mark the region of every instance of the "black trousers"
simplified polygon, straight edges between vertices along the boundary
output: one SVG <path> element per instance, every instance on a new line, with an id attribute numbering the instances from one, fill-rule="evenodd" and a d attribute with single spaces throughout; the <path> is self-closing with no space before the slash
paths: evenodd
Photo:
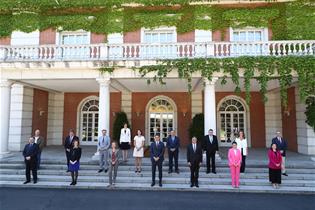
<path id="1" fill-rule="evenodd" d="M 26 177 L 26 181 L 31 181 L 30 171 L 32 171 L 33 181 L 37 181 L 37 163 L 36 159 L 30 160 L 25 160 L 25 164 L 26 168 L 25 173 Z"/>
<path id="2" fill-rule="evenodd" d="M 191 184 L 198 184 L 199 171 L 200 165 L 199 167 L 199 163 L 192 163 L 190 167 L 191 176 L 190 178 Z"/>
<path id="3" fill-rule="evenodd" d="M 67 166 L 69 170 L 70 156 L 70 152 L 69 152 L 65 150 L 66 154 L 67 162 Z"/>
<path id="4" fill-rule="evenodd" d="M 168 152 L 169 156 L 169 170 L 172 171 L 173 169 L 173 160 L 174 158 L 175 166 L 175 170 L 178 170 L 178 154 L 179 152 L 177 148 L 173 153 L 169 148 Z"/>
<path id="5" fill-rule="evenodd" d="M 162 167 L 163 161 L 159 160 L 160 161 L 152 161 L 152 182 L 156 183 L 155 182 L 156 171 L 156 167 L 158 167 L 159 176 L 159 180 L 161 183 L 162 179 Z"/>
<path id="6" fill-rule="evenodd" d="M 240 169 L 240 172 L 243 173 L 245 172 L 246 158 L 247 157 L 242 154 L 242 161 Z"/>
<path id="7" fill-rule="evenodd" d="M 207 158 L 206 162 L 207 168 L 207 172 L 210 172 L 210 165 L 212 170 L 212 172 L 216 172 L 215 160 L 215 156 L 216 152 L 215 151 L 213 152 L 208 152 L 207 150 L 206 155 L 206 160 Z M 211 165 L 210 164 L 210 158 L 211 160 Z"/>

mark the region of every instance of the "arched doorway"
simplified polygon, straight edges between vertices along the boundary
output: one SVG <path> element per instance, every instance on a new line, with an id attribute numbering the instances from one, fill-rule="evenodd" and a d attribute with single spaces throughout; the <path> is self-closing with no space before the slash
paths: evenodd
<path id="1" fill-rule="evenodd" d="M 218 118 L 217 122 L 219 142 L 220 146 L 231 146 L 231 144 L 235 139 L 237 137 L 240 130 L 243 130 L 249 144 L 249 131 L 248 127 L 249 127 L 248 109 L 242 99 L 238 97 L 234 96 L 227 96 L 220 101 L 218 105 Z"/>
<path id="2" fill-rule="evenodd" d="M 175 131 L 177 128 L 177 115 L 176 106 L 173 100 L 168 97 L 164 96 L 157 96 L 150 100 L 146 108 L 146 134 L 147 144 L 153 141 L 155 135 L 159 135 L 161 140 L 165 141 L 168 136 L 170 131 L 174 129 Z"/>
<path id="3" fill-rule="evenodd" d="M 79 132 L 78 134 L 82 145 L 93 145 L 97 144 L 98 138 L 98 128 L 99 108 L 99 101 L 97 97 L 89 97 L 81 102 L 81 104 L 79 107 L 78 121 L 79 123 Z"/>

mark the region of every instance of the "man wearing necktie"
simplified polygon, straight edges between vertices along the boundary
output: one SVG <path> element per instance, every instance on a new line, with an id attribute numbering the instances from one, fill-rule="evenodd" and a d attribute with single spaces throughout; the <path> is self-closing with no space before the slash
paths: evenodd
<path id="1" fill-rule="evenodd" d="M 73 148 L 73 142 L 74 140 L 78 140 L 79 142 L 79 139 L 76 135 L 75 137 L 74 130 L 72 129 L 69 130 L 69 134 L 66 138 L 64 142 L 64 146 L 67 160 L 67 172 L 69 172 L 69 168 L 70 156 L 70 149 Z"/>
<path id="2" fill-rule="evenodd" d="M 288 176 L 286 172 L 285 165 L 286 154 L 287 146 L 287 141 L 281 136 L 281 132 L 279 131 L 276 132 L 276 138 L 275 136 L 272 140 L 272 144 L 276 144 L 277 145 L 277 149 L 280 151 L 282 158 L 282 162 L 281 167 L 282 171 L 282 175 L 287 176 Z"/>
<path id="3" fill-rule="evenodd" d="M 199 187 L 198 181 L 199 173 L 199 169 L 202 162 L 202 149 L 200 145 L 198 144 L 197 143 L 197 139 L 196 137 L 192 137 L 192 143 L 187 146 L 187 162 L 191 172 L 191 178 L 190 176 L 191 185 L 189 186 L 193 187 L 194 186 Z"/>
<path id="4" fill-rule="evenodd" d="M 108 170 L 108 163 L 107 159 L 108 155 L 108 151 L 110 146 L 110 138 L 107 134 L 107 130 L 103 129 L 102 131 L 102 135 L 98 137 L 98 144 L 97 149 L 99 153 L 99 164 L 100 168 L 98 171 L 98 173 L 102 172 L 104 169 L 106 174 Z"/>
<path id="5" fill-rule="evenodd" d="M 180 142 L 179 138 L 175 135 L 175 131 L 173 130 L 169 133 L 171 134 L 167 139 L 167 145 L 166 145 L 168 149 L 169 163 L 169 169 L 168 173 L 172 173 L 173 171 L 173 160 L 174 158 L 175 166 L 175 172 L 178 173 L 179 173 L 178 164 L 178 158 L 180 143 L 178 142 Z"/>
<path id="6" fill-rule="evenodd" d="M 213 130 L 209 128 L 208 135 L 205 135 L 203 141 L 203 148 L 206 152 L 206 157 L 207 163 L 206 161 L 207 169 L 206 174 L 210 173 L 210 160 L 211 158 L 211 163 L 212 173 L 216 174 L 215 157 L 215 155 L 218 150 L 218 143 L 217 138 L 214 134 L 213 136 Z"/>
<path id="7" fill-rule="evenodd" d="M 32 170 L 33 181 L 35 185 L 37 182 L 37 156 L 39 149 L 38 144 L 36 144 L 34 143 L 35 139 L 32 137 L 29 138 L 29 143 L 25 145 L 23 152 L 24 160 L 26 168 L 25 173 L 26 177 L 26 181 L 23 183 L 25 184 L 29 183 L 31 181 L 30 172 Z"/>
<path id="8" fill-rule="evenodd" d="M 164 143 L 160 141 L 160 139 L 159 135 L 155 135 L 154 140 L 155 141 L 151 143 L 150 148 L 150 152 L 152 167 L 152 182 L 151 186 L 152 188 L 155 184 L 155 180 L 156 166 L 158 167 L 159 175 L 159 186 L 162 187 L 162 167 L 164 159 Z"/>

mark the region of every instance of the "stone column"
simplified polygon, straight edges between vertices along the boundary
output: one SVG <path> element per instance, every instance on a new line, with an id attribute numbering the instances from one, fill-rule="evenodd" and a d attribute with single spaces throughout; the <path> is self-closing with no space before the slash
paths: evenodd
<path id="1" fill-rule="evenodd" d="M 110 89 L 109 91 L 110 79 L 108 78 L 97 79 L 98 82 L 100 86 L 99 93 L 99 110 L 98 129 L 99 136 L 100 134 L 102 129 L 106 129 L 108 134 L 110 131 L 109 132 L 110 125 L 109 127 L 110 121 Z"/>
<path id="2" fill-rule="evenodd" d="M 215 136 L 216 134 L 216 109 L 215 90 L 215 84 L 218 79 L 219 78 L 215 77 L 210 81 L 207 79 L 205 79 L 204 96 L 204 133 L 205 135 L 208 134 L 208 130 L 211 129 L 213 129 Z"/>
<path id="3" fill-rule="evenodd" d="M 100 86 L 99 93 L 99 109 L 98 128 L 98 134 L 100 137 L 102 129 L 106 129 L 108 134 L 110 133 L 109 128 L 110 130 L 110 91 L 109 87 L 110 83 L 110 79 L 108 78 L 98 78 L 97 80 Z M 98 158 L 99 154 L 97 150 L 96 152 L 92 158 L 94 160 L 98 160 Z"/>
<path id="4" fill-rule="evenodd" d="M 8 153 L 8 148 L 9 130 L 10 110 L 10 104 L 11 88 L 12 82 L 8 80 L 0 80 L 0 111 L 1 115 L 0 120 L 0 155 Z"/>

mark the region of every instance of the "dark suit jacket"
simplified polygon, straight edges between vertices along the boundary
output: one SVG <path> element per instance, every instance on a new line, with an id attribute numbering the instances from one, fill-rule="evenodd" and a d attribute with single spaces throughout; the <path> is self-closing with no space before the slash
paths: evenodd
<path id="1" fill-rule="evenodd" d="M 180 147 L 180 142 L 178 137 L 176 135 L 174 141 L 174 143 L 171 136 L 172 135 L 168 136 L 167 141 L 167 145 L 166 145 L 168 149 L 174 148 L 177 149 Z"/>
<path id="2" fill-rule="evenodd" d="M 187 146 L 187 162 L 189 162 L 193 165 L 194 164 L 198 164 L 202 162 L 202 149 L 201 145 L 197 144 L 196 148 L 196 152 L 194 152 L 193 148 L 192 143 Z"/>
<path id="3" fill-rule="evenodd" d="M 73 146 L 73 142 L 75 139 L 78 140 L 80 139 L 76 136 L 73 136 L 73 138 L 71 142 L 70 141 L 70 136 L 67 136 L 64 143 L 64 148 L 67 149 L 71 149 Z"/>
<path id="4" fill-rule="evenodd" d="M 71 148 L 70 151 L 70 160 L 73 161 L 79 161 L 81 157 L 81 154 L 82 150 L 79 146 L 78 148 Z"/>
<path id="5" fill-rule="evenodd" d="M 30 162 L 31 161 L 35 161 L 37 160 L 37 156 L 39 149 L 38 145 L 34 143 L 33 143 L 32 147 L 31 144 L 26 144 L 23 151 L 24 160 L 27 161 L 26 158 L 26 157 L 30 156 L 31 158 Z"/>
<path id="6" fill-rule="evenodd" d="M 209 153 L 213 153 L 217 151 L 218 151 L 218 141 L 216 136 L 214 134 L 213 136 L 213 140 L 211 145 L 209 138 L 209 135 L 205 135 L 203 139 L 203 149 L 207 151 Z"/>
<path id="7" fill-rule="evenodd" d="M 287 141 L 283 138 L 281 138 L 281 144 L 277 137 L 276 137 L 272 139 L 272 145 L 274 142 L 277 146 L 278 151 L 279 150 L 283 150 L 282 156 L 286 157 L 284 156 L 286 156 L 287 145 Z"/>
<path id="8" fill-rule="evenodd" d="M 151 143 L 150 149 L 150 153 L 151 161 L 154 162 L 155 162 L 154 157 L 159 157 L 160 162 L 161 161 L 164 161 L 164 153 L 165 149 L 164 147 L 164 143 L 160 141 L 158 147 L 156 145 L 155 141 Z"/>

